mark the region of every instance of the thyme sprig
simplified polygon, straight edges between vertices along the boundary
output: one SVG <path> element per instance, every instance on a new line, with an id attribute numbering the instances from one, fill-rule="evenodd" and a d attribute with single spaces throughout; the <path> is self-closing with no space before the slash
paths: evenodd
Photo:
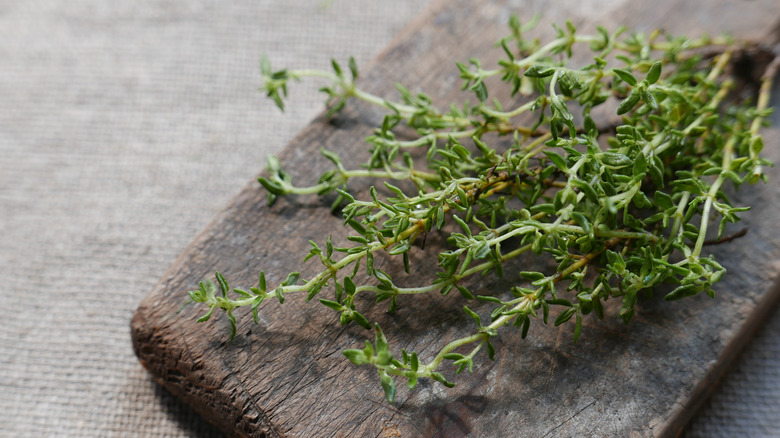
<path id="1" fill-rule="evenodd" d="M 356 365 L 370 364 L 376 368 L 388 402 L 395 398 L 394 376 L 405 378 L 410 389 L 423 377 L 452 386 L 439 369 L 445 360 L 456 366 L 456 373 L 473 370 L 474 358 L 483 349 L 494 359 L 493 339 L 507 324 L 518 328 L 525 338 L 533 318 L 547 323 L 553 309 L 559 310 L 553 325 L 574 321 L 574 342 L 580 337 L 583 315 L 605 316 L 603 302 L 612 297 L 623 300 L 618 315 L 627 323 L 633 316 L 639 294 L 667 282 L 676 285 L 664 298 L 671 301 L 705 292 L 714 297 L 713 287 L 726 271 L 712 256 L 703 255 L 704 246 L 712 241 L 711 220 L 721 217 L 715 240 L 722 239 L 727 224 L 735 222 L 748 207 L 733 206 L 722 188 L 764 179 L 760 129 L 767 115 L 771 75 L 765 74 L 756 102 L 733 93 L 735 81 L 728 63 L 743 47 L 727 38 L 672 38 L 659 32 L 625 35 L 625 28 L 611 33 L 600 27 L 595 35 L 580 35 L 570 21 L 546 44 L 523 37 L 532 28 L 512 17 L 509 36 L 498 43 L 504 54 L 496 69 L 484 69 L 479 59 L 456 64 L 465 89 L 475 95 L 477 103 L 438 109 L 429 96 L 396 85 L 401 100 L 391 101 L 357 88 L 358 68 L 351 58 L 346 71 L 334 60 L 331 70 L 273 70 L 267 58 L 262 59 L 263 90 L 283 110 L 288 82 L 310 76 L 327 79 L 328 116 L 340 111 L 352 97 L 388 110 L 382 124 L 367 138 L 371 158 L 359 168 L 349 170 L 335 151 L 321 151 L 335 165 L 312 186 L 297 187 L 276 158 L 269 157 L 267 175 L 259 179 L 272 204 L 279 196 L 338 193 L 334 205 L 352 231 L 349 247 L 336 247 L 329 236 L 323 246 L 311 240 L 307 259 L 319 260 L 323 270 L 306 280 L 295 271 L 274 288 L 269 288 L 262 270 L 254 288 L 231 288 L 220 273 L 215 274 L 218 286 L 207 280 L 188 295 L 210 308 L 199 321 L 206 321 L 218 307 L 227 313 L 233 339 L 237 328 L 233 309 L 250 305 L 256 324 L 260 305 L 271 297 L 283 303 L 289 293 L 307 293 L 307 302 L 332 285 L 334 296 L 318 300 L 338 313 L 341 325 L 353 322 L 375 332 L 374 341 L 343 354 Z M 445 295 L 456 289 L 464 299 L 493 303 L 489 322 L 465 305 L 462 310 L 477 323 L 474 333 L 444 345 L 428 362 L 402 348 L 400 357 L 393 354 L 381 329 L 356 308 L 356 296 L 373 293 L 377 302 L 388 300 L 390 313 L 396 309 L 398 296 L 438 292 Z M 399 287 L 388 273 L 374 266 L 374 256 L 381 253 L 400 258 L 407 273 L 414 241 L 434 231 L 446 234 L 449 247 L 437 254 L 440 270 L 427 282 L 415 287 Z M 507 295 L 482 295 L 469 289 L 466 279 L 477 274 L 503 276 L 505 263 L 528 253 L 557 262 L 555 272 L 525 271 L 508 275 L 516 282 Z M 490 100 L 486 78 L 500 77 L 518 103 L 507 109 L 496 99 Z M 358 177 L 383 181 L 382 193 L 372 186 L 364 199 L 357 199 L 347 184 Z M 600 129 L 592 116 L 593 108 L 612 104 L 620 123 Z M 417 130 L 416 139 L 399 140 L 393 130 L 401 123 Z M 424 169 L 412 158 L 411 149 L 427 149 Z M 575 55 L 582 49 L 591 51 L 586 65 L 575 68 Z M 355 283 L 361 267 L 374 282 Z M 409 181 L 415 192 L 399 188 L 394 181 Z M 717 56 L 706 56 L 702 49 L 717 46 Z M 498 135 L 511 139 L 494 147 Z"/>

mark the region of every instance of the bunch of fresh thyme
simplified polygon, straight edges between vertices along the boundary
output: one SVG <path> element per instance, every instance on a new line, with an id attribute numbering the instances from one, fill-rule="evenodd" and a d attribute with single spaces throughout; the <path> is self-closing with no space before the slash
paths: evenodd
<path id="1" fill-rule="evenodd" d="M 304 260 L 315 259 L 324 266 L 320 273 L 303 281 L 295 271 L 282 284 L 268 288 L 263 271 L 255 288 L 231 290 L 223 275 L 216 273 L 218 286 L 207 280 L 189 295 L 210 308 L 199 321 L 206 321 L 217 307 L 225 311 L 234 337 L 236 325 L 233 309 L 249 305 L 257 323 L 258 307 L 269 297 L 283 302 L 287 294 L 306 292 L 308 301 L 330 286 L 335 294 L 319 302 L 339 313 L 341 325 L 353 321 L 369 330 L 373 324 L 355 307 L 355 296 L 374 293 L 377 301 L 389 300 L 391 313 L 396 307 L 397 296 L 458 291 L 465 299 L 493 302 L 496 307 L 487 323 L 465 305 L 462 310 L 477 323 L 473 334 L 450 342 L 425 364 L 415 352 L 393 356 L 378 324 L 374 324 L 375 342 L 343 353 L 355 365 L 370 364 L 377 368 L 387 400 L 393 402 L 395 390 L 394 376 L 406 377 L 410 389 L 423 377 L 453 386 L 439 370 L 444 360 L 454 363 L 457 372 L 472 370 L 474 358 L 484 346 L 491 360 L 495 354 L 491 340 L 503 326 L 514 325 L 525 337 L 533 317 L 547 322 L 551 308 L 560 308 L 555 326 L 573 319 L 575 342 L 581 332 L 582 316 L 592 312 L 602 319 L 605 299 L 621 297 L 619 316 L 627 322 L 633 315 L 639 292 L 668 282 L 677 285 L 664 298 L 674 300 L 711 290 L 726 271 L 714 258 L 702 254 L 713 217 L 721 218 L 716 237 L 748 207 L 733 207 L 722 190 L 726 182 L 735 186 L 762 179 L 762 167 L 770 163 L 759 157 L 763 144 L 759 131 L 767 114 L 771 76 L 765 75 L 755 102 L 734 93 L 735 81 L 731 74 L 730 59 L 743 48 L 726 39 L 670 38 L 660 33 L 624 36 L 624 28 L 611 34 L 601 27 L 595 35 L 580 35 L 570 22 L 547 45 L 523 36 L 529 29 L 513 17 L 510 36 L 499 42 L 505 54 L 497 69 L 485 70 L 477 59 L 458 65 L 464 88 L 475 95 L 478 103 L 441 111 L 433 106 L 431 98 L 397 85 L 402 100 L 394 103 L 356 88 L 357 69 L 352 59 L 347 72 L 334 60 L 333 71 L 272 70 L 266 58 L 262 61 L 263 88 L 281 109 L 289 80 L 312 75 L 328 79 L 329 115 L 339 111 L 351 97 L 388 109 L 382 125 L 369 137 L 370 159 L 359 169 L 346 169 L 336 152 L 321 151 L 335 165 L 312 187 L 296 187 L 274 157 L 268 159 L 267 176 L 259 180 L 269 193 L 269 202 L 283 195 L 339 193 L 335 205 L 352 231 L 350 247 L 334 247 L 329 237 L 322 247 L 314 241 Z M 456 224 L 457 232 L 446 231 L 450 247 L 438 255 L 439 270 L 428 284 L 399 288 L 389 274 L 373 266 L 374 255 L 381 252 L 400 257 L 408 273 L 409 255 L 417 238 L 434 230 L 444 233 L 446 224 Z M 502 277 L 504 262 L 527 253 L 556 260 L 555 272 L 513 272 L 510 298 L 477 295 L 462 284 L 468 276 L 490 273 Z M 490 99 L 486 79 L 498 75 L 522 104 L 508 109 Z M 382 196 L 373 186 L 367 199 L 356 199 L 346 186 L 354 178 L 382 179 L 390 196 Z M 611 102 L 620 118 L 618 125 L 599 128 L 591 116 L 592 109 Z M 417 130 L 417 139 L 400 141 L 393 131 L 401 122 Z M 590 48 L 589 63 L 580 69 L 571 66 L 574 51 Z M 420 169 L 407 150 L 427 147 L 427 168 Z M 497 135 L 512 138 L 509 147 L 490 147 Z M 355 284 L 361 263 L 373 283 Z M 415 192 L 398 188 L 391 180 L 410 181 Z M 516 123 L 522 118 L 533 121 L 528 127 Z"/>

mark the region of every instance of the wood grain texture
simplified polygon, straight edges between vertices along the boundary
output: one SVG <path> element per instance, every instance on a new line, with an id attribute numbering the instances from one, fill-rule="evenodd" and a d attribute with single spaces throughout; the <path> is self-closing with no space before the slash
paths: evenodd
<path id="1" fill-rule="evenodd" d="M 703 295 L 671 304 L 655 298 L 641 302 L 633 322 L 626 326 L 617 320 L 614 308 L 604 321 L 586 317 L 581 341 L 574 346 L 570 327 L 534 325 L 524 342 L 516 331 L 504 328 L 496 343 L 496 362 L 483 360 L 472 375 L 446 373 L 459 385 L 449 390 L 425 381 L 409 392 L 400 383 L 395 405 L 386 404 L 374 369 L 352 366 L 340 351 L 362 345 L 371 334 L 357 326 L 340 327 L 332 310 L 291 295 L 283 305 L 273 302 L 263 304 L 258 326 L 245 309 L 237 311 L 239 326 L 237 339 L 227 344 L 228 322 L 222 316 L 200 325 L 194 321 L 205 309 L 189 303 L 185 292 L 218 269 L 236 286 L 252 286 L 260 269 L 265 270 L 270 284 L 281 282 L 289 271 L 302 270 L 304 277 L 317 272 L 317 263 L 299 264 L 311 238 L 321 242 L 328 233 L 338 242 L 347 236 L 339 219 L 328 212 L 329 201 L 306 197 L 284 198 L 268 209 L 264 190 L 253 180 L 178 258 L 137 309 L 131 324 L 135 352 L 156 380 L 232 436 L 404 436 L 674 436 L 780 294 L 770 287 L 780 268 L 780 242 L 776 224 L 780 219 L 780 173 L 768 168 L 771 184 L 745 188 L 734 197 L 735 203 L 755 205 L 741 225 L 751 229 L 745 237 L 712 249 L 728 270 L 714 301 Z M 614 28 L 618 22 L 643 32 L 660 26 L 672 33 L 700 34 L 728 31 L 741 38 L 767 42 L 777 41 L 780 6 L 776 1 L 705 1 L 603 2 L 598 9 L 588 2 L 480 1 L 440 1 L 419 24 L 405 31 L 362 77 L 361 86 L 379 95 L 394 97 L 392 83 L 418 84 L 439 103 L 463 99 L 452 60 L 478 56 L 489 66 L 496 61 L 493 43 L 504 35 L 509 14 L 543 12 L 542 35 L 553 17 L 570 17 L 586 31 L 600 24 Z M 426 360 L 449 340 L 471 332 L 473 323 L 463 317 L 461 297 L 432 295 L 415 300 L 401 300 L 398 312 L 389 316 L 369 299 L 359 300 L 358 307 L 382 325 L 394 350 L 417 350 Z M 279 156 L 287 169 L 301 182 L 311 182 L 330 165 L 317 151 L 324 146 L 357 163 L 366 157 L 364 138 L 381 119 L 380 111 L 352 102 L 346 111 L 330 122 L 320 118 L 309 125 Z M 413 273 L 408 282 L 428 276 L 435 265 L 427 250 L 412 252 Z M 766 134 L 768 158 L 780 163 L 778 132 L 774 129 Z M 479 290 L 508 289 L 500 280 L 485 279 L 471 287 Z M 515 262 L 516 269 L 534 262 L 528 259 Z M 489 306 L 476 307 L 479 314 L 489 313 Z M 381 269 L 399 271 L 389 261 Z"/>

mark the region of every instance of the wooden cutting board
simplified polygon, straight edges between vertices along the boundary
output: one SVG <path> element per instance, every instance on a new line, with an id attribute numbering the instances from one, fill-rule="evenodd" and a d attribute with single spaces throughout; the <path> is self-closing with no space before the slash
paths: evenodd
<path id="1" fill-rule="evenodd" d="M 642 301 L 634 320 L 627 326 L 618 321 L 613 308 L 604 321 L 587 317 L 579 344 L 573 344 L 571 325 L 556 327 L 534 324 L 526 341 L 513 329 L 501 330 L 495 363 L 482 357 L 473 374 L 454 375 L 452 369 L 443 370 L 458 385 L 452 389 L 423 381 L 411 392 L 400 381 L 395 405 L 386 404 L 374 369 L 351 365 L 340 351 L 361 346 L 372 334 L 356 326 L 340 327 L 335 313 L 315 302 L 304 304 L 302 296 L 288 298 L 285 304 L 263 303 L 258 326 L 245 309 L 238 310 L 238 336 L 228 344 L 228 321 L 221 315 L 204 324 L 194 322 L 205 308 L 189 303 L 186 292 L 219 269 L 235 286 L 250 287 L 262 268 L 273 285 L 284 279 L 288 272 L 302 269 L 304 277 L 317 271 L 317 263 L 299 264 L 311 238 L 322 243 L 328 234 L 345 239 L 340 219 L 329 214 L 327 202 L 311 197 L 283 198 L 269 209 L 264 190 L 253 180 L 183 252 L 139 306 L 131 322 L 135 353 L 157 381 L 231 436 L 497 437 L 502 436 L 671 436 L 678 433 L 779 297 L 780 289 L 770 287 L 780 270 L 780 202 L 780 173 L 769 168 L 770 184 L 745 187 L 734 197 L 735 203 L 755 206 L 739 225 L 750 228 L 747 236 L 711 249 L 728 270 L 714 301 L 704 294 L 672 304 L 656 298 Z M 492 44 L 506 34 L 510 12 L 527 19 L 537 12 L 544 13 L 538 34 L 549 36 L 549 22 L 570 18 L 584 31 L 601 24 L 613 29 L 620 23 L 642 32 L 657 28 L 689 35 L 729 33 L 742 38 L 774 44 L 780 33 L 780 3 L 775 0 L 619 1 L 449 1 L 438 1 L 416 24 L 406 30 L 363 75 L 360 86 L 378 95 L 396 97 L 392 83 L 418 84 L 440 104 L 463 100 L 453 62 L 475 56 L 492 66 L 498 54 Z M 394 350 L 416 350 L 426 359 L 451 338 L 471 333 L 473 323 L 462 314 L 462 297 L 435 295 L 417 300 L 402 300 L 395 315 L 385 314 L 386 304 L 373 305 L 369 298 L 356 304 L 372 319 L 380 322 Z M 358 103 L 350 103 L 346 111 L 331 122 L 318 118 L 287 146 L 279 158 L 300 182 L 310 182 L 330 165 L 317 152 L 323 146 L 359 163 L 366 156 L 364 139 L 381 119 L 381 112 Z M 780 132 L 770 127 L 765 134 L 767 157 L 780 164 Z M 418 276 L 430 265 L 427 249 L 412 255 Z M 506 288 L 506 284 L 486 279 L 471 289 Z M 384 270 L 398 270 L 387 261 Z"/>

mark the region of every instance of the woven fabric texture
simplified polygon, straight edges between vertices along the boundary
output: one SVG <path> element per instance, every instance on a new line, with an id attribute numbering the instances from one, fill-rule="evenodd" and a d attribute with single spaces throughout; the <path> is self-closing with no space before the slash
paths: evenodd
<path id="1" fill-rule="evenodd" d="M 133 355 L 128 327 L 133 310 L 173 260 L 246 183 L 263 168 L 266 155 L 280 149 L 323 108 L 317 80 L 296 84 L 284 115 L 258 91 L 260 54 L 266 53 L 276 66 L 328 67 L 330 58 L 345 59 L 352 54 L 363 66 L 376 56 L 406 24 L 425 9 L 427 1 L 411 0 L 358 2 L 345 0 L 225 1 L 209 0 L 0 1 L 0 261 L 5 283 L 0 316 L 0 436 L 214 436 L 216 432 L 154 383 Z"/>
<path id="2" fill-rule="evenodd" d="M 4 285 L 0 307 L 0 436 L 108 437 L 113 436 L 219 436 L 218 432 L 153 382 L 132 353 L 128 323 L 137 304 L 186 245 L 264 165 L 266 154 L 280 150 L 323 106 L 315 81 L 294 86 L 285 115 L 258 93 L 260 53 L 267 53 L 277 66 L 327 67 L 330 57 L 344 59 L 353 54 L 361 65 L 375 57 L 400 29 L 425 9 L 428 0 L 367 1 L 333 0 L 238 1 L 104 0 L 0 0 L 0 264 Z M 757 436 L 778 430 L 780 343 L 770 335 L 780 328 L 780 314 L 776 314 L 706 411 L 692 425 L 690 436 Z"/>

